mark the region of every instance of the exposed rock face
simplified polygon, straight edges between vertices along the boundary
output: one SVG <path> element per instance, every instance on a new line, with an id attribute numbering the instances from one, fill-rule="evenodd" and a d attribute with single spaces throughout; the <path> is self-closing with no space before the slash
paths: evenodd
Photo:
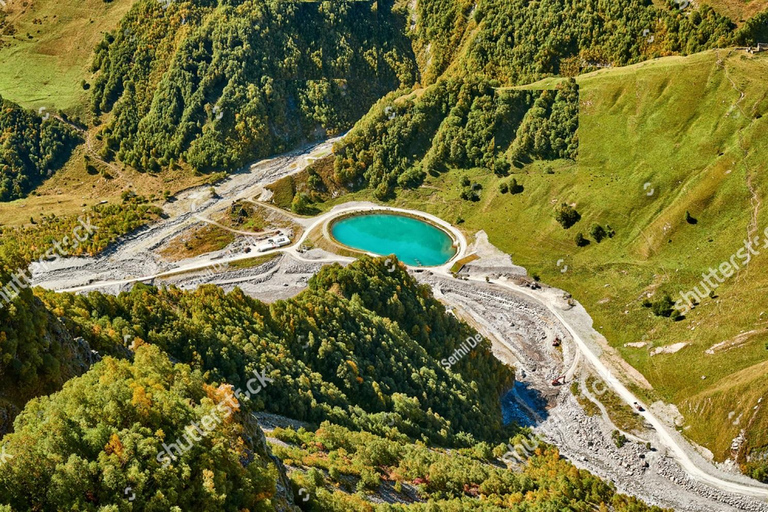
<path id="1" fill-rule="evenodd" d="M 59 319 L 45 307 L 41 301 L 29 293 L 25 293 L 0 312 L 0 340 L 10 346 L 3 347 L 0 365 L 0 436 L 12 431 L 14 418 L 32 398 L 57 391 L 70 379 L 84 373 L 101 358 L 83 338 L 74 338 Z M 20 379 L 19 374 L 28 376 Z"/>
<path id="2" fill-rule="evenodd" d="M 241 420 L 245 428 L 243 436 L 248 443 L 252 448 L 256 456 L 255 459 L 271 461 L 275 466 L 278 472 L 276 484 L 276 494 L 272 501 L 275 510 L 279 512 L 296 512 L 301 511 L 299 507 L 295 505 L 295 498 L 291 484 L 285 467 L 283 463 L 280 459 L 273 455 L 267 443 L 266 437 L 260 426 L 256 417 L 250 414 L 248 417 Z"/>

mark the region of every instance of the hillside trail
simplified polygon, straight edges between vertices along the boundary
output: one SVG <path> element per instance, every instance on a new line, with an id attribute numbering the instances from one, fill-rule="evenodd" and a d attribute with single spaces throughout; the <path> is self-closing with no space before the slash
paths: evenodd
<path id="1" fill-rule="evenodd" d="M 616 370 L 607 367 L 594 347 L 582 338 L 586 320 L 561 309 L 562 290 L 538 294 L 507 281 L 485 282 L 485 276 L 470 276 L 467 281 L 454 279 L 446 267 L 436 272 L 414 274 L 471 314 L 478 325 L 485 326 L 495 338 L 503 340 L 507 352 L 514 354 L 524 374 L 518 381 L 525 386 L 515 390 L 529 412 L 529 421 L 578 465 L 614 482 L 619 488 L 649 501 L 685 511 L 768 511 L 768 504 L 750 497 L 768 497 L 768 487 L 749 483 L 742 475 L 725 475 L 701 457 L 697 458 L 685 440 L 646 410 L 641 416 L 656 430 L 655 444 L 664 447 L 664 453 L 650 454 L 642 443 L 632 442 L 620 453 L 609 438 L 614 427 L 599 416 L 586 416 L 567 386 L 553 386 L 551 381 L 563 374 L 573 375 L 577 356 L 629 405 L 637 399 L 616 376 Z M 333 140 L 315 146 L 254 164 L 239 174 L 234 174 L 217 188 L 217 197 L 203 199 L 203 187 L 181 193 L 177 201 L 168 205 L 169 217 L 119 242 L 107 253 L 97 258 L 74 258 L 58 261 L 56 268 L 34 274 L 35 284 L 57 290 L 81 291 L 100 289 L 112 293 L 136 281 L 151 281 L 168 271 L 197 270 L 253 257 L 247 253 L 226 258 L 218 251 L 197 257 L 180 268 L 159 265 L 155 251 L 165 240 L 188 229 L 198 215 L 209 215 L 228 207 L 236 200 L 252 198 L 263 186 L 302 169 L 313 153 L 327 151 Z M 347 203 L 313 220 L 301 238 L 293 246 L 276 251 L 288 255 L 279 264 L 289 267 L 283 274 L 296 274 L 291 268 L 304 265 L 302 279 L 325 263 L 336 262 L 347 263 L 352 260 L 327 253 L 309 260 L 295 249 L 312 229 L 337 214 L 383 208 L 369 203 Z M 270 278 L 240 273 L 227 284 L 251 285 L 248 293 L 260 297 Z M 568 341 L 561 353 L 549 342 L 554 335 Z M 466 240 L 460 240 L 461 254 L 467 249 Z M 270 265 L 269 276 L 282 275 Z M 296 294 L 303 287 L 294 285 L 290 290 Z M 591 333 L 591 320 L 584 310 L 581 315 L 588 319 Z"/>
<path id="2" fill-rule="evenodd" d="M 737 109 L 747 124 L 736 131 L 740 149 L 742 152 L 742 164 L 745 169 L 746 182 L 745 183 L 750 195 L 750 202 L 752 214 L 751 219 L 746 228 L 746 240 L 752 240 L 758 231 L 758 217 L 762 202 L 754 183 L 754 173 L 748 162 L 749 149 L 744 140 L 743 131 L 749 128 L 754 121 L 754 115 L 758 104 L 753 105 L 751 113 L 747 113 L 742 106 L 742 102 L 746 99 L 746 93 L 739 87 L 728 71 L 727 62 L 734 50 L 729 50 L 726 54 L 724 58 L 720 58 L 719 53 L 716 65 L 722 69 L 725 77 L 728 81 L 733 89 L 739 96 L 737 100 L 733 103 L 732 107 Z M 738 272 L 735 282 L 739 282 L 749 271 L 749 267 L 745 267 L 742 271 Z"/>
<path id="3" fill-rule="evenodd" d="M 99 154 L 93 147 L 92 138 L 93 134 L 88 130 L 83 128 L 64 118 L 59 115 L 52 116 L 57 120 L 75 130 L 83 135 L 87 153 L 94 159 L 115 173 L 118 177 L 126 186 L 130 186 L 130 182 L 125 177 L 120 168 L 112 163 L 105 160 Z"/>

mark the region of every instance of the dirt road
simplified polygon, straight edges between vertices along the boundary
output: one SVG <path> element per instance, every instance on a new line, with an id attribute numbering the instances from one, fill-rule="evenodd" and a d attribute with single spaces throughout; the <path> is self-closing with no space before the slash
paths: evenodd
<path id="1" fill-rule="evenodd" d="M 614 482 L 618 488 L 658 505 L 689 511 L 768 511 L 768 487 L 741 476 L 724 473 L 698 455 L 682 437 L 646 409 L 641 415 L 650 427 L 648 437 L 655 449 L 649 451 L 640 439 L 617 449 L 609 437 L 615 428 L 604 415 L 587 416 L 567 386 L 553 387 L 550 382 L 559 375 L 575 376 L 580 368 L 596 372 L 628 405 L 637 400 L 616 376 L 618 372 L 603 361 L 592 337 L 591 320 L 582 307 L 564 307 L 561 290 L 547 289 L 535 292 L 504 279 L 487 283 L 484 275 L 469 276 L 466 281 L 452 278 L 448 265 L 414 274 L 418 279 L 431 285 L 439 299 L 452 305 L 489 337 L 496 340 L 497 357 L 518 367 L 518 382 L 503 407 L 508 418 L 532 426 L 576 464 Z M 206 187 L 189 190 L 167 205 L 168 218 L 125 239 L 99 257 L 60 260 L 46 273 L 34 273 L 35 284 L 61 291 L 84 291 L 96 289 L 114 293 L 138 281 L 170 280 L 186 288 L 210 282 L 227 288 L 239 286 L 258 298 L 291 296 L 301 290 L 309 277 L 324 263 L 351 260 L 317 250 L 308 255 L 297 251 L 310 231 L 338 214 L 382 208 L 368 203 L 348 203 L 317 218 L 296 220 L 305 228 L 303 236 L 289 247 L 273 251 L 283 253 L 276 262 L 248 270 L 205 274 L 205 269 L 253 257 L 250 253 L 223 257 L 220 251 L 172 265 L 156 255 L 157 248 L 195 223 L 226 209 L 237 200 L 257 198 L 265 185 L 301 169 L 312 158 L 329 152 L 333 140 L 311 148 L 258 163 L 217 185 L 217 197 L 210 197 Z M 453 234 L 459 245 L 458 258 L 468 250 L 462 233 L 440 219 L 420 212 L 413 212 L 441 225 Z M 556 335 L 564 341 L 561 350 L 554 349 L 550 342 Z"/>

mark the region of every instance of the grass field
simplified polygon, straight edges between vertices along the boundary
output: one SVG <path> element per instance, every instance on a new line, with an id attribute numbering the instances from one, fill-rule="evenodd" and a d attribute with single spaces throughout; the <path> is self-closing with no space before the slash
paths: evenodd
<path id="1" fill-rule="evenodd" d="M 25 107 L 37 109 L 43 107 L 51 111 L 58 109 L 81 114 L 87 102 L 88 93 L 81 85 L 82 80 L 91 80 L 90 66 L 93 48 L 103 37 L 104 33 L 114 29 L 132 4 L 134 0 L 114 0 L 108 3 L 101 0 L 81 0 L 76 2 L 56 0 L 6 0 L 5 12 L 13 33 L 0 36 L 0 60 L 3 64 L 3 72 L 0 76 L 0 95 Z"/>
<path id="2" fill-rule="evenodd" d="M 169 261 L 177 261 L 224 249 L 235 240 L 235 234 L 227 230 L 211 224 L 205 224 L 185 232 L 170 240 L 167 244 L 159 253 Z"/>
<path id="3" fill-rule="evenodd" d="M 625 68 L 601 71 L 580 77 L 580 152 L 577 161 L 536 162 L 513 174 L 525 191 L 515 196 L 498 192 L 499 178 L 482 169 L 456 170 L 429 179 L 418 190 L 399 193 L 395 205 L 426 210 L 454 223 L 460 217 L 468 235 L 484 228 L 493 243 L 542 280 L 571 292 L 590 312 L 597 328 L 628 362 L 643 373 L 656 389 L 642 392 L 648 401 L 660 398 L 677 405 L 685 417 L 684 432 L 722 460 L 730 454 L 731 441 L 745 427 L 750 448 L 768 445 L 768 415 L 757 400 L 768 393 L 768 316 L 764 315 L 768 249 L 719 286 L 714 299 L 707 298 L 680 322 L 655 316 L 641 304 L 644 297 L 659 298 L 664 291 L 675 297 L 699 283 L 701 273 L 726 261 L 741 247 L 747 234 L 760 236 L 768 221 L 763 205 L 767 190 L 763 170 L 768 159 L 768 145 L 761 141 L 768 130 L 768 93 L 763 85 L 768 81 L 768 55 L 750 55 L 722 50 L 685 57 L 665 58 Z M 592 223 L 611 224 L 616 237 L 578 248 L 573 240 L 579 231 L 588 237 Z M 554 220 L 553 207 L 563 202 L 574 204 L 583 219 L 566 231 Z M 483 186 L 479 203 L 460 200 L 460 177 L 465 174 Z M 369 190 L 341 197 L 322 206 L 354 199 L 372 199 Z M 652 349 L 687 342 L 682 351 L 652 355 Z M 569 267 L 564 274 L 556 263 L 562 258 Z M 685 221 L 686 210 L 698 221 L 695 225 Z M 725 341 L 724 350 L 706 351 Z M 641 348 L 628 347 L 626 343 L 647 343 Z"/>
<path id="4" fill-rule="evenodd" d="M 719 13 L 729 18 L 738 25 L 740 25 L 753 16 L 767 9 L 768 9 L 768 0 L 706 0 L 704 3 L 710 6 Z"/>

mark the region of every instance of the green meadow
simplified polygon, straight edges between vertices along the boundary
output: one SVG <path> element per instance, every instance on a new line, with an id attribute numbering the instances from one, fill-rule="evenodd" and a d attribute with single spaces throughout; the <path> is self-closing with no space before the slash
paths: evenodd
<path id="1" fill-rule="evenodd" d="M 768 249 L 717 288 L 714 298 L 706 298 L 680 321 L 654 316 L 642 300 L 657 300 L 667 292 L 674 300 L 700 282 L 701 274 L 731 258 L 748 234 L 761 236 L 768 220 L 763 207 L 766 188 L 764 171 L 768 156 L 768 146 L 763 142 L 768 125 L 764 116 L 768 110 L 768 55 L 753 55 L 722 49 L 685 57 L 670 57 L 623 68 L 603 70 L 580 77 L 579 155 L 576 161 L 535 162 L 502 179 L 483 169 L 453 170 L 428 180 L 417 190 L 397 192 L 396 205 L 426 210 L 461 226 L 469 235 L 484 229 L 493 243 L 546 283 L 570 291 L 589 311 L 599 332 L 654 386 L 652 391 L 635 388 L 649 401 L 660 399 L 676 404 L 685 418 L 684 434 L 713 451 L 717 459 L 728 457 L 732 439 L 748 426 L 748 447 L 757 448 L 768 444 L 768 415 L 757 401 L 768 392 L 768 322 L 764 300 L 768 279 Z M 582 219 L 566 231 L 554 220 L 554 207 L 564 202 L 575 206 Z M 480 202 L 464 201 L 459 197 L 463 175 L 482 185 Z M 597 244 L 588 233 L 593 224 L 610 225 L 617 234 Z M 514 178 L 525 188 L 521 194 L 501 194 L 499 184 Z M 323 208 L 355 198 L 372 198 L 370 191 L 361 191 L 324 204 Z M 652 354 L 653 349 L 686 342 L 679 352 Z M 573 240 L 579 231 L 592 241 L 587 247 L 578 247 Z M 569 268 L 565 273 L 557 262 L 562 259 Z M 647 343 L 642 347 L 627 347 L 626 343 Z M 685 221 L 688 210 L 697 224 Z"/>

